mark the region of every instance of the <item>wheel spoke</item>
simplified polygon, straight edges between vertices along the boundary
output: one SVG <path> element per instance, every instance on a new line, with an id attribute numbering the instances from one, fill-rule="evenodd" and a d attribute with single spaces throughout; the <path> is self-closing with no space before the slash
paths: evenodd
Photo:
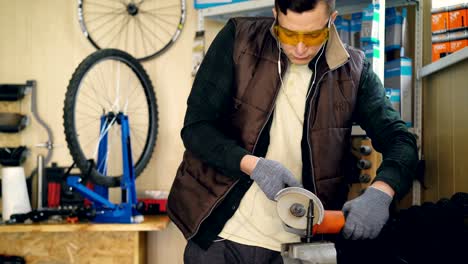
<path id="1" fill-rule="evenodd" d="M 88 12 L 91 14 L 103 14 L 99 16 L 96 16 L 91 19 L 86 20 L 86 23 L 89 25 L 93 23 L 108 17 L 111 15 L 115 17 L 116 16 L 120 15 L 120 12 L 99 12 L 101 13 L 95 12 Z"/>
<path id="2" fill-rule="evenodd" d="M 100 3 L 92 2 L 88 0 L 86 3 L 87 6 L 88 4 L 99 8 L 103 8 L 113 10 L 122 9 L 120 8 L 116 8 L 112 6 L 107 5 Z"/>
<path id="3" fill-rule="evenodd" d="M 148 55 L 149 53 L 147 51 L 146 43 L 145 41 L 146 37 L 145 39 L 145 34 L 143 32 L 140 21 L 137 17 L 136 20 L 136 21 L 141 34 L 141 37 L 143 46 L 145 53 L 143 54 Z"/>
<path id="4" fill-rule="evenodd" d="M 96 40 L 100 41 L 101 40 L 114 30 L 119 24 L 119 23 L 125 19 L 125 16 L 124 16 L 117 18 L 117 19 L 113 25 L 109 27 L 106 28 L 108 29 L 99 35 L 97 33 Z M 104 47 L 106 47 L 105 45 Z"/>
<path id="5" fill-rule="evenodd" d="M 87 129 L 91 128 L 93 128 L 88 125 L 101 121 L 99 119 L 96 119 L 92 120 L 84 124 L 80 125 L 80 127 L 77 127 L 76 130 L 78 131 L 82 131 L 82 129 L 89 128 Z"/>
<path id="6" fill-rule="evenodd" d="M 143 27 L 146 31 L 147 32 L 149 33 L 161 42 L 164 43 L 164 41 L 151 30 L 146 24 L 142 23 L 141 23 Z M 169 34 L 169 37 L 171 33 L 163 28 L 164 31 Z"/>
<path id="7" fill-rule="evenodd" d="M 130 17 L 126 17 L 123 21 L 122 19 L 121 27 L 120 28 L 114 36 L 109 42 L 106 46 L 108 47 L 112 46 L 109 44 L 113 43 L 113 42 L 118 35 L 120 37 L 117 40 L 117 45 L 114 45 L 114 47 L 118 47 L 119 42 L 120 44 L 120 39 L 122 36 L 121 34 L 124 28 L 126 28 L 126 25 L 130 19 Z"/>
<path id="8" fill-rule="evenodd" d="M 152 18 L 148 20 L 151 21 L 156 25 L 169 36 L 171 37 L 172 35 L 172 33 L 167 30 L 164 26 L 160 25 L 159 26 L 158 20 L 170 26 L 177 27 L 178 24 L 176 23 L 171 22 L 165 19 L 155 15 L 151 14 L 144 14 L 147 15 L 149 19 L 150 18 Z M 159 39 L 163 42 L 160 37 Z"/>
<path id="9" fill-rule="evenodd" d="M 180 9 L 180 5 L 178 4 L 172 4 L 174 5 L 170 5 L 161 7 L 154 8 L 147 10 L 144 11 L 146 12 L 150 12 L 150 13 L 161 10 L 168 9 L 176 9 L 174 8 Z"/>

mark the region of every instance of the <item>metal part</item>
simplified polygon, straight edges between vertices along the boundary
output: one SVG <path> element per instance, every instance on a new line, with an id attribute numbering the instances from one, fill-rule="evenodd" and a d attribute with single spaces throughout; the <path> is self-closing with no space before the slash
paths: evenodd
<path id="1" fill-rule="evenodd" d="M 40 125 L 42 127 L 46 130 L 48 139 L 45 144 L 45 145 L 47 149 L 47 154 L 44 159 L 44 165 L 45 167 L 49 163 L 53 153 L 53 146 L 54 138 L 53 133 L 51 129 L 43 119 L 39 116 L 37 106 L 37 82 L 34 80 L 27 81 L 28 88 L 29 86 L 32 92 L 31 95 L 31 111 L 35 119 Z M 33 172 L 34 173 L 35 169 Z"/>
<path id="2" fill-rule="evenodd" d="M 43 203 L 42 199 L 43 191 L 43 185 L 44 165 L 44 158 L 42 155 L 38 155 L 37 158 L 37 177 L 38 175 L 37 182 L 38 186 L 37 193 L 37 209 L 39 210 L 43 208 Z"/>
<path id="3" fill-rule="evenodd" d="M 336 256 L 336 252 L 335 245 L 329 242 L 318 242 L 316 243 L 299 243 L 283 244 L 281 252 L 283 259 L 284 264 L 337 264 Z"/>
<path id="4" fill-rule="evenodd" d="M 368 174 L 363 174 L 359 175 L 359 181 L 362 183 L 369 183 L 371 180 L 371 176 Z"/>
<path id="5" fill-rule="evenodd" d="M 418 76 L 419 72 L 423 65 L 423 34 L 424 18 L 423 20 L 424 2 L 426 1 L 417 1 L 416 10 L 415 33 L 415 62 L 416 76 L 414 92 L 414 131 L 418 139 L 418 155 L 421 160 L 422 158 L 422 152 L 421 148 L 422 136 L 422 81 Z M 413 181 L 412 194 L 412 205 L 421 205 L 421 185 L 417 180 Z"/>
<path id="6" fill-rule="evenodd" d="M 361 145 L 363 146 L 360 146 L 359 150 L 360 154 L 364 155 L 368 155 L 372 153 L 372 149 L 371 147 L 366 145 Z"/>
<path id="7" fill-rule="evenodd" d="M 363 170 L 368 169 L 372 167 L 372 165 L 371 161 L 364 159 L 362 159 L 358 161 L 357 166 L 359 169 Z"/>
<path id="8" fill-rule="evenodd" d="M 284 225 L 285 230 L 289 232 L 305 236 L 307 227 L 307 218 L 306 214 L 299 216 L 293 215 L 291 211 L 291 207 L 298 207 L 299 205 L 307 209 L 311 200 L 313 204 L 313 212 L 314 218 L 312 222 L 314 225 L 322 223 L 324 216 L 324 209 L 323 205 L 317 196 L 308 190 L 298 187 L 289 187 L 282 190 L 274 197 L 277 202 L 277 212 Z"/>
<path id="9" fill-rule="evenodd" d="M 430 64 L 421 68 L 417 74 L 417 79 L 419 80 L 432 74 L 447 68 L 453 65 L 466 60 L 468 59 L 468 47 L 466 47 L 461 50 L 460 50 L 455 53 L 442 58 L 437 61 Z"/>
<path id="10" fill-rule="evenodd" d="M 336 264 L 336 251 L 334 243 L 323 241 L 312 242 L 313 231 L 314 225 L 319 225 L 324 221 L 325 212 L 323 205 L 316 195 L 305 189 L 298 187 L 289 187 L 280 191 L 275 197 L 277 204 L 277 211 L 280 218 L 283 222 L 283 226 L 286 231 L 292 233 L 297 234 L 306 239 L 306 243 L 294 243 L 282 244 L 282 248 L 281 253 L 285 264 Z M 304 208 L 308 208 L 306 213 Z"/>
<path id="11" fill-rule="evenodd" d="M 309 205 L 307 213 L 307 219 L 306 238 L 306 242 L 309 243 L 310 243 L 313 235 L 312 228 L 313 228 L 314 212 L 314 204 L 312 200 L 309 200 Z"/>
<path id="12" fill-rule="evenodd" d="M 306 213 L 306 211 L 303 205 L 298 203 L 294 203 L 290 208 L 290 210 L 291 214 L 297 217 L 301 217 L 305 215 Z"/>

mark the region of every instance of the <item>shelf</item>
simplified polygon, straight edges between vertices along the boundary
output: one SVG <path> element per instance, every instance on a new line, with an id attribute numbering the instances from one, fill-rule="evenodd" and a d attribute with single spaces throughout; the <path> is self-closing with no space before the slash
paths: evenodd
<path id="1" fill-rule="evenodd" d="M 106 231 L 159 231 L 165 229 L 169 222 L 169 218 L 166 216 L 144 216 L 145 218 L 144 223 L 134 224 L 129 224 L 87 223 L 65 224 L 55 224 L 43 223 L 23 224 L 0 225 L 0 233 L 11 233 L 34 232 L 69 232 Z"/>
<path id="2" fill-rule="evenodd" d="M 0 101 L 12 101 L 21 100 L 32 88 L 35 82 L 30 80 L 25 83 L 27 84 L 0 84 Z"/>
<path id="3" fill-rule="evenodd" d="M 253 0 L 249 1 L 223 5 L 222 5 L 209 8 L 199 9 L 200 13 L 204 18 L 222 22 L 226 22 L 230 17 L 245 16 L 272 16 L 272 9 L 274 5 L 274 0 Z M 371 0 L 366 1 L 358 0 L 336 0 L 336 8 L 341 15 L 354 13 L 361 11 L 371 3 Z M 386 0 L 385 6 L 390 7 L 407 6 L 405 5 L 415 4 L 419 0 Z"/>
<path id="4" fill-rule="evenodd" d="M 5 166 L 21 166 L 26 159 L 29 152 L 28 148 L 25 146 L 20 146 L 18 147 L 0 147 L 0 165 Z"/>
<path id="5" fill-rule="evenodd" d="M 29 121 L 28 116 L 17 113 L 0 113 L 0 132 L 5 133 L 15 133 L 19 132 L 25 128 L 28 125 Z"/>
<path id="6" fill-rule="evenodd" d="M 449 67 L 455 64 L 468 59 L 468 47 L 465 47 L 465 48 L 440 59 L 437 61 L 432 63 L 425 66 L 417 72 L 417 79 L 419 80 L 434 73 Z"/>

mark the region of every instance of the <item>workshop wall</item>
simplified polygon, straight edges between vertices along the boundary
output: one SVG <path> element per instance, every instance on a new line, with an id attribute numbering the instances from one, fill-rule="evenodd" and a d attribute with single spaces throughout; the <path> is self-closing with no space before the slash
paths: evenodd
<path id="1" fill-rule="evenodd" d="M 467 161 L 468 151 L 468 106 L 467 102 L 468 96 L 468 90 L 466 84 L 466 74 L 468 71 L 468 62 L 465 61 L 447 68 L 428 77 L 425 83 L 424 107 L 424 141 L 423 145 L 426 162 L 426 184 L 428 188 L 423 192 L 424 196 L 423 201 L 436 201 L 442 198 L 448 198 L 457 192 L 468 192 L 468 165 Z"/>
<path id="2" fill-rule="evenodd" d="M 53 131 L 55 148 L 52 160 L 62 166 L 71 165 L 72 160 L 66 145 L 63 126 L 63 103 L 68 82 L 75 69 L 84 58 L 95 50 L 85 38 L 80 30 L 77 17 L 77 1 L 49 0 L 18 0 L 14 1 L 0 1 L 0 74 L 0 83 L 24 83 L 31 78 L 37 80 L 39 114 Z M 170 49 L 162 55 L 142 64 L 153 82 L 157 99 L 159 114 L 159 131 L 155 150 L 151 162 L 137 181 L 137 188 L 169 190 L 172 183 L 184 149 L 179 132 L 182 127 L 186 106 L 186 100 L 190 91 L 192 81 L 191 72 L 192 46 L 196 28 L 197 17 L 192 0 L 187 0 L 187 19 L 180 37 Z M 148 263 L 182 263 L 183 252 L 186 241 L 174 225 L 170 224 L 166 231 L 150 233 L 148 249 L 149 256 Z M 32 151 L 25 166 L 28 175 L 34 166 L 37 154 L 41 153 L 45 154 L 44 150 L 33 146 L 47 140 L 46 132 L 40 127 L 36 121 L 32 120 L 31 124 L 18 135 L 0 135 L 0 146 L 15 146 L 21 144 L 27 145 Z M 30 115 L 30 94 L 21 101 L 0 105 L 0 111 L 22 112 Z M 222 25 L 207 23 L 207 42 L 208 44 Z"/>

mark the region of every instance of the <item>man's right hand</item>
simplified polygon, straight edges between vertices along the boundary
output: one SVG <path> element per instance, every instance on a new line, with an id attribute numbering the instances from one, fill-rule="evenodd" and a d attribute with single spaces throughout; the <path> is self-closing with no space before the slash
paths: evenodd
<path id="1" fill-rule="evenodd" d="M 277 161 L 259 158 L 257 163 L 250 176 L 257 184 L 260 188 L 270 200 L 274 200 L 275 195 L 282 189 L 287 185 L 290 187 L 300 187 L 301 185 L 294 177 L 290 171 Z"/>

